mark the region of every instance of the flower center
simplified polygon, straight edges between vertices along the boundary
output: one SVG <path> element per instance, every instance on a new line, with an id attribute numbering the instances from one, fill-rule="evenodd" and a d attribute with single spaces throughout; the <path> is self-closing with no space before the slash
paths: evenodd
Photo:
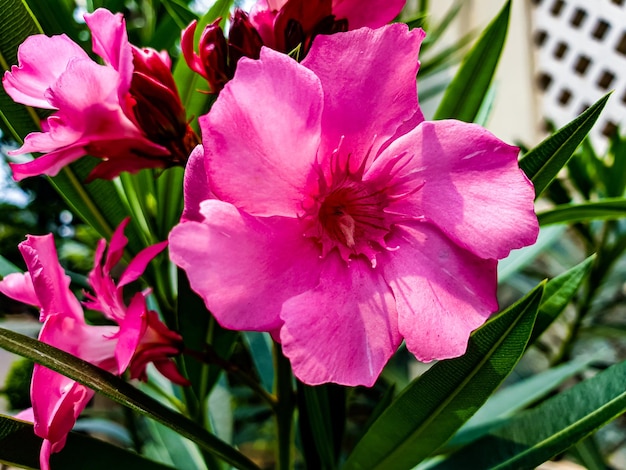
<path id="1" fill-rule="evenodd" d="M 375 267 L 377 253 L 387 249 L 385 238 L 398 218 L 384 211 L 393 199 L 393 185 L 389 185 L 388 174 L 382 179 L 368 180 L 363 176 L 368 163 L 367 155 L 360 163 L 358 167 L 354 168 L 359 163 L 351 160 L 351 155 L 340 151 L 341 143 L 328 162 L 329 166 L 323 168 L 317 162 L 315 168 L 318 174 L 317 187 L 311 196 L 311 202 L 305 210 L 304 220 L 306 224 L 305 235 L 314 239 L 320 244 L 323 258 L 335 248 L 346 262 L 357 256 L 366 256 Z"/>
<path id="2" fill-rule="evenodd" d="M 374 191 L 362 182 L 349 182 L 334 189 L 323 199 L 318 212 L 318 219 L 322 229 L 329 238 L 336 243 L 343 244 L 347 249 L 355 250 L 357 246 L 380 238 L 386 234 L 388 228 L 385 224 L 385 218 L 383 210 L 386 204 L 383 195 L 379 192 Z"/>

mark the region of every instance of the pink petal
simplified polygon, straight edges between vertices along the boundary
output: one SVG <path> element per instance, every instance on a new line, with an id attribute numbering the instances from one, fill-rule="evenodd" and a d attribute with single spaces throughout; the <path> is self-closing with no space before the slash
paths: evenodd
<path id="1" fill-rule="evenodd" d="M 319 155 L 320 160 L 329 157 L 344 135 L 342 146 L 356 160 L 356 166 L 367 156 L 370 147 L 374 156 L 384 142 L 394 135 L 404 121 L 414 116 L 419 110 L 415 80 L 418 66 L 417 57 L 424 33 L 421 29 L 408 30 L 406 24 L 395 24 L 375 30 L 365 29 L 326 36 L 321 35 L 316 38 L 309 53 L 302 63 L 320 78 L 324 92 L 324 112 L 322 118 L 323 140 Z"/>
<path id="2" fill-rule="evenodd" d="M 173 262 L 186 271 L 192 287 L 203 299 L 222 326 L 232 329 L 243 330 L 268 331 L 280 325 L 279 313 L 285 300 L 314 287 L 317 283 L 320 268 L 319 249 L 312 241 L 303 237 L 299 220 L 279 217 L 256 218 L 238 210 L 230 204 L 217 200 L 207 200 L 202 205 L 202 214 L 206 217 L 204 222 L 185 222 L 175 226 L 170 235 L 170 257 Z"/>
<path id="3" fill-rule="evenodd" d="M 87 325 L 82 318 L 78 319 L 66 314 L 62 313 L 57 315 L 47 316 L 39 336 L 39 340 L 76 356 L 95 365 L 111 372 L 116 372 L 114 360 L 115 341 L 113 339 L 118 333 L 120 329 L 116 326 Z"/>
<path id="4" fill-rule="evenodd" d="M 185 221 L 189 220 L 200 221 L 204 219 L 200 212 L 200 203 L 205 200 L 214 198 L 210 189 L 208 177 L 205 167 L 204 148 L 199 144 L 190 155 L 185 168 L 184 181 L 183 185 L 184 189 L 184 210 L 180 221 Z"/>
<path id="5" fill-rule="evenodd" d="M 400 13 L 407 0 L 370 0 L 366 1 L 358 0 L 333 0 L 333 4 L 332 8 L 333 14 L 337 19 L 347 19 L 349 29 L 352 30 L 367 26 L 371 28 L 378 28 L 390 22 Z"/>
<path id="6" fill-rule="evenodd" d="M 534 192 L 531 184 L 519 168 L 517 161 L 518 149 L 502 142 L 480 126 L 456 121 L 423 122 L 413 131 L 400 138 L 389 147 L 371 169 L 371 175 L 384 166 L 386 161 L 404 153 L 407 164 L 396 178 L 399 182 L 406 178 L 414 187 L 416 179 L 424 186 L 410 197 L 390 206 L 389 210 L 413 216 L 424 216 L 438 227 L 458 244 L 481 257 L 498 259 L 506 257 L 511 250 L 535 243 L 538 232 L 538 225 L 534 210 Z M 406 191 L 413 189 L 407 186 Z"/>
<path id="7" fill-rule="evenodd" d="M 35 35 L 27 38 L 18 48 L 18 66 L 11 66 L 11 72 L 7 71 L 4 76 L 3 83 L 6 92 L 17 102 L 30 106 L 47 109 L 53 109 L 45 95 L 46 90 L 55 83 L 58 78 L 65 70 L 70 60 L 74 59 L 91 60 L 83 49 L 64 35 L 48 37 L 44 35 Z"/>
<path id="8" fill-rule="evenodd" d="M 263 41 L 263 44 L 274 49 L 276 48 L 276 43 L 274 33 L 274 23 L 278 10 L 283 7 L 287 0 L 274 1 L 270 0 L 259 0 L 251 7 L 249 18 L 252 25 L 257 30 Z"/>
<path id="9" fill-rule="evenodd" d="M 130 220 L 130 217 L 126 217 L 117 227 L 111 237 L 104 266 L 101 268 L 104 275 L 108 276 L 115 265 L 122 259 L 124 250 L 128 242 L 127 236 L 125 238 L 124 232 Z M 101 259 L 101 253 L 97 253 L 94 264 L 94 269 L 97 269 Z M 107 243 L 101 240 L 100 243 L 104 244 Z"/>
<path id="10" fill-rule="evenodd" d="M 133 61 L 132 50 L 128 40 L 123 15 L 119 13 L 114 14 L 104 8 L 100 8 L 91 13 L 84 14 L 84 18 L 92 33 L 92 47 L 94 52 L 104 59 L 106 63 L 111 65 L 119 74 L 119 82 L 116 82 L 116 86 L 119 86 L 119 94 L 120 98 L 124 96 L 130 87 L 133 69 Z"/>
<path id="11" fill-rule="evenodd" d="M 32 423 L 34 422 L 34 416 L 32 407 L 24 410 L 15 415 L 14 418 Z"/>
<path id="12" fill-rule="evenodd" d="M 64 118 L 78 128 L 93 129 L 95 124 L 104 121 L 98 114 L 106 111 L 111 112 L 120 109 L 117 94 L 117 85 L 118 73 L 110 67 L 99 65 L 92 61 L 74 60 L 68 64 L 67 69 L 51 87 L 47 95 L 50 102 L 61 111 Z M 94 122 L 83 122 L 83 116 L 92 116 L 98 119 Z"/>
<path id="13" fill-rule="evenodd" d="M 142 275 L 150 261 L 157 255 L 164 250 L 168 243 L 167 241 L 164 241 L 147 247 L 138 253 L 131 261 L 118 282 L 118 288 L 120 288 L 127 284 L 136 280 Z"/>
<path id="14" fill-rule="evenodd" d="M 10 163 L 13 179 L 19 181 L 28 177 L 42 175 L 54 176 L 58 174 L 64 166 L 78 159 L 86 154 L 85 149 L 81 146 L 76 147 L 67 147 L 58 151 L 48 153 L 29 162 L 18 164 L 14 163 Z M 28 143 L 28 138 L 34 134 L 30 134 L 26 136 L 25 145 Z M 18 150 L 9 154 L 17 154 Z"/>
<path id="15" fill-rule="evenodd" d="M 63 447 L 67 435 L 74 425 L 78 417 L 93 396 L 95 392 L 80 384 L 58 373 L 36 364 L 31 385 L 31 398 L 33 402 L 33 413 L 35 420 L 35 434 L 50 441 L 53 447 L 53 452 L 58 452 Z"/>
<path id="16" fill-rule="evenodd" d="M 41 319 L 44 320 L 51 315 L 61 314 L 82 320 L 83 314 L 80 304 L 69 288 L 70 280 L 59 263 L 52 233 L 44 236 L 36 236 L 28 235 L 27 240 L 19 244 L 19 249 L 23 256 L 31 276 L 35 293 L 41 306 Z"/>
<path id="17" fill-rule="evenodd" d="M 74 425 L 77 418 L 94 394 L 92 390 L 56 372 L 36 364 L 34 368 L 31 386 L 31 399 L 33 406 L 34 432 L 45 440 L 40 455 L 42 469 L 48 467 L 50 453 L 59 452 L 65 444 L 67 435 Z M 59 314 L 47 317 L 39 336 L 39 340 L 73 354 L 78 357 L 108 370 L 112 370 L 114 341 L 108 339 L 115 334 L 117 328 L 106 326 L 88 326 L 83 321 L 64 314 Z"/>
<path id="18" fill-rule="evenodd" d="M 284 304 L 280 317 L 285 321 L 280 333 L 284 354 L 290 359 L 295 375 L 302 381 L 311 385 L 332 382 L 352 386 L 361 385 L 372 386 L 386 363 L 401 343 L 401 338 L 398 332 L 396 307 L 392 292 L 382 277 L 379 270 L 372 269 L 371 264 L 358 257 L 348 265 L 334 252 L 325 258 L 322 276 L 316 288 L 289 299 Z"/>
<path id="19" fill-rule="evenodd" d="M 240 59 L 234 79 L 223 89 L 208 115 L 200 119 L 212 191 L 220 198 L 253 215 L 282 215 L 292 217 L 301 212 L 301 205 L 307 187 L 316 175 L 313 169 L 319 143 L 322 98 L 323 94 L 318 80 L 310 71 L 283 54 L 264 48 L 260 60 Z"/>
<path id="20" fill-rule="evenodd" d="M 41 307 L 40 302 L 35 292 L 29 271 L 25 273 L 11 273 L 4 277 L 0 282 L 0 292 L 10 298 L 17 301 L 40 308 Z"/>
<path id="21" fill-rule="evenodd" d="M 380 261 L 385 277 L 395 296 L 398 313 L 398 328 L 405 340 L 408 349 L 421 361 L 457 357 L 465 352 L 470 333 L 485 322 L 491 313 L 497 310 L 496 289 L 496 260 L 483 260 L 454 244 L 437 229 L 426 223 L 416 223 L 411 226 L 398 227 L 388 243 L 399 247 L 397 251 L 390 252 Z"/>
<path id="22" fill-rule="evenodd" d="M 147 308 L 145 299 L 141 293 L 137 293 L 132 299 L 125 316 L 121 323 L 115 352 L 115 356 L 117 364 L 117 373 L 122 374 L 127 368 L 130 363 L 132 358 L 147 327 L 146 320 L 146 314 Z"/>

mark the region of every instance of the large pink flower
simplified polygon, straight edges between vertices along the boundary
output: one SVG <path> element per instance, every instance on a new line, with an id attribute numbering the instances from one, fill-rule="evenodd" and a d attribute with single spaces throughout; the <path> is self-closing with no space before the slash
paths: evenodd
<path id="1" fill-rule="evenodd" d="M 105 246 L 102 241 L 98 247 L 94 270 L 90 273 L 89 280 L 95 294 L 86 305 L 100 311 L 120 326 L 94 326 L 86 323 L 80 303 L 69 288 L 70 280 L 59 264 L 52 235 L 42 236 L 30 236 L 19 246 L 28 268 L 28 273 L 7 275 L 0 283 L 0 292 L 12 298 L 38 307 L 41 313 L 42 328 L 38 339 L 120 376 L 129 366 L 131 378 L 146 379 L 145 368 L 152 361 L 165 376 L 176 383 L 187 384 L 170 358 L 179 353 L 182 345 L 181 337 L 167 328 L 154 312 L 148 310 L 144 293 L 136 293 L 127 308 L 122 299 L 122 287 L 140 276 L 150 260 L 165 247 L 164 243 L 149 247 L 131 261 L 116 286 L 109 275 L 110 270 L 121 258 L 126 241 L 123 234 L 126 221 L 115 231 L 104 266 L 100 263 Z M 78 416 L 95 394 L 92 390 L 60 374 L 37 364 L 34 369 L 31 385 L 32 417 L 37 435 L 44 439 L 39 460 L 43 470 L 48 469 L 50 454 L 61 450 Z M 27 411 L 19 416 L 28 419 L 31 412 Z"/>
<path id="2" fill-rule="evenodd" d="M 184 112 L 169 69 L 169 58 L 151 50 L 137 48 L 129 44 L 122 15 L 99 9 L 84 17 L 92 33 L 93 49 L 103 60 L 103 65 L 94 62 L 79 46 L 64 35 L 50 37 L 39 35 L 29 37 L 18 49 L 19 65 L 6 72 L 3 79 L 4 90 L 18 103 L 56 111 L 42 123 L 42 132 L 34 132 L 26 136 L 23 146 L 9 154 L 37 152 L 46 154 L 30 162 L 12 165 L 14 179 L 20 180 L 26 177 L 43 174 L 54 176 L 66 165 L 87 154 L 104 159 L 89 177 L 111 178 L 123 171 L 136 171 L 142 168 L 164 167 L 185 160 L 189 152 L 196 144 L 193 133 L 187 125 Z"/>
<path id="3" fill-rule="evenodd" d="M 279 338 L 297 376 L 308 384 L 332 382 L 349 385 L 372 385 L 402 340 L 418 359 L 427 361 L 458 356 L 465 352 L 469 334 L 496 310 L 496 262 L 512 250 L 534 242 L 539 228 L 533 209 L 534 190 L 517 165 L 517 148 L 507 145 L 477 125 L 454 121 L 425 122 L 419 109 L 415 83 L 422 32 L 397 24 L 374 30 L 366 28 L 330 36 L 319 36 L 302 64 L 264 47 L 259 61 L 242 59 L 234 79 L 225 87 L 209 114 L 201 120 L 205 155 L 194 153 L 186 170 L 185 218 L 170 233 L 170 258 L 187 272 L 191 285 L 224 327 L 241 330 L 269 331 Z"/>

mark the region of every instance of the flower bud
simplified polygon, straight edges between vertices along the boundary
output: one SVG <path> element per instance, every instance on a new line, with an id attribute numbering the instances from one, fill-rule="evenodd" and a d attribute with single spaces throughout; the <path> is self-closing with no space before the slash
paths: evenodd
<path id="1" fill-rule="evenodd" d="M 201 36 L 198 48 L 198 54 L 194 50 L 194 37 L 197 25 L 197 21 L 192 22 L 182 33 L 181 44 L 183 55 L 189 67 L 208 81 L 212 94 L 217 94 L 232 76 L 228 63 L 228 47 L 222 29 L 219 24 L 222 18 L 217 18 L 213 23 L 206 26 Z"/>
<path id="2" fill-rule="evenodd" d="M 131 114 L 130 118 L 140 127 L 150 140 L 168 149 L 171 153 L 170 164 L 184 164 L 193 148 L 200 142 L 186 122 L 186 114 L 178 94 L 177 88 L 169 67 L 169 57 L 149 48 L 140 49 L 133 46 L 133 56 L 134 68 L 127 103 Z"/>
<path id="3" fill-rule="evenodd" d="M 258 60 L 263 42 L 258 32 L 252 25 L 247 14 L 242 9 L 236 8 L 231 19 L 231 23 L 228 40 L 228 56 L 230 69 L 234 72 L 238 60 L 242 57 L 247 57 Z"/>

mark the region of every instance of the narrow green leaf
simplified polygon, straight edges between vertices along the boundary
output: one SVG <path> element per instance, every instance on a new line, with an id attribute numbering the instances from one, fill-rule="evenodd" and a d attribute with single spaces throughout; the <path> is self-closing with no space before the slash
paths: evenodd
<path id="1" fill-rule="evenodd" d="M 50 0 L 26 0 L 33 13 L 34 16 L 41 25 L 45 34 L 49 36 L 61 34 L 65 34 L 77 43 L 81 43 L 79 35 L 80 29 L 73 17 L 73 10 L 77 5 L 73 2 L 55 0 L 53 9 L 51 7 Z"/>
<path id="2" fill-rule="evenodd" d="M 248 332 L 242 332 L 242 338 L 247 347 L 260 379 L 262 385 L 267 392 L 273 392 L 274 375 L 272 349 L 272 339 L 268 333 L 250 331 Z"/>
<path id="3" fill-rule="evenodd" d="M 510 0 L 508 0 L 497 16 L 484 31 L 479 39 L 466 56 L 452 82 L 448 87 L 440 104 L 433 119 L 444 119 L 453 118 L 468 122 L 473 122 L 479 110 L 491 83 L 505 42 L 508 27 L 510 12 Z"/>
<path id="4" fill-rule="evenodd" d="M 468 461 L 476 468 L 502 469 L 533 468 L 564 451 L 602 426 L 626 411 L 626 362 L 622 362 L 567 390 L 545 401 L 534 409 L 516 415 L 481 439 L 452 455 L 447 459 L 432 467 L 438 470 L 465 468 Z"/>
<path id="5" fill-rule="evenodd" d="M 463 0 L 456 0 L 446 13 L 440 22 L 433 26 L 429 27 L 427 35 L 422 46 L 422 50 L 427 50 L 432 45 L 438 43 L 441 37 L 449 28 L 451 24 L 457 16 L 463 4 Z"/>
<path id="6" fill-rule="evenodd" d="M 82 470 L 86 468 L 93 470 L 108 470 L 112 468 L 140 470 L 167 470 L 172 468 L 149 460 L 135 453 L 102 441 L 80 434 L 73 432 L 69 434 L 63 452 L 51 455 L 51 467 L 67 470 Z M 0 462 L 6 465 L 35 469 L 39 469 L 39 453 L 43 440 L 35 435 L 31 424 L 16 420 L 7 416 L 0 415 Z"/>
<path id="7" fill-rule="evenodd" d="M 583 222 L 593 220 L 599 220 L 618 219 L 626 217 L 626 198 L 608 198 L 599 201 L 587 202 L 576 204 L 571 204 L 561 205 L 549 210 L 537 214 L 539 222 L 542 226 L 558 223 L 566 223 Z"/>
<path id="8" fill-rule="evenodd" d="M 28 36 L 42 33 L 42 29 L 26 3 L 21 0 L 0 0 L 0 65 L 3 71 L 9 70 L 11 66 L 17 64 L 17 48 Z M 40 117 L 33 109 L 14 102 L 6 93 L 3 87 L 0 87 L 0 128 L 8 136 L 12 136 L 17 142 L 21 142 L 28 133 L 38 128 Z"/>
<path id="9" fill-rule="evenodd" d="M 0 277 L 3 277 L 9 274 L 18 272 L 22 272 L 22 270 L 8 260 L 2 256 L 0 254 Z"/>
<path id="10" fill-rule="evenodd" d="M 333 384 L 328 384 L 314 387 L 298 382 L 298 402 L 300 431 L 307 466 L 311 468 L 322 468 L 326 470 L 332 470 L 337 468 L 337 459 L 339 454 L 345 423 L 345 389 Z"/>
<path id="11" fill-rule="evenodd" d="M 202 299 L 191 289 L 187 277 L 183 271 L 178 270 L 178 295 L 177 308 L 178 328 L 185 341 L 186 348 L 199 352 L 203 352 L 208 344 L 211 348 L 213 353 L 223 360 L 228 360 L 233 350 L 239 332 L 222 328 L 207 309 Z M 199 361 L 193 357 L 185 355 L 182 359 L 187 376 L 192 383 L 192 387 L 198 404 L 203 404 L 217 381 L 224 368 L 219 364 L 207 364 Z M 201 406 L 196 412 L 202 413 Z"/>
<path id="12" fill-rule="evenodd" d="M 521 300 L 488 322 L 471 336 L 466 354 L 456 359 L 442 361 L 436 364 L 404 390 L 400 396 L 388 407 L 360 441 L 346 462 L 345 469 L 370 469 L 411 468 L 447 441 L 480 407 L 511 371 L 523 353 L 530 336 L 544 287 L 543 282 Z"/>
<path id="13" fill-rule="evenodd" d="M 0 347 L 14 353 L 30 359 L 42 365 L 60 373 L 76 381 L 141 414 L 151 418 L 172 429 L 182 436 L 190 440 L 203 449 L 221 458 L 232 465 L 242 469 L 258 470 L 257 466 L 242 454 L 186 417 L 167 407 L 132 386 L 123 380 L 104 370 L 63 351 L 28 337 L 0 327 Z"/>
<path id="14" fill-rule="evenodd" d="M 605 105 L 610 95 L 610 93 L 599 100 L 579 116 L 546 139 L 524 156 L 520 161 L 520 166 L 534 185 L 537 198 L 545 190 L 558 173 L 567 163 L 576 149 L 594 125 Z"/>
<path id="15" fill-rule="evenodd" d="M 568 379 L 588 368 L 590 363 L 597 358 L 593 356 L 582 360 L 569 362 L 537 374 L 503 389 L 490 398 L 478 411 L 441 450 L 444 453 L 472 442 L 486 434 L 502 422 L 503 418 L 511 415 L 529 406 L 545 396 Z"/>
<path id="16" fill-rule="evenodd" d="M 582 262 L 551 280 L 547 283 L 537 317 L 529 343 L 532 344 L 552 323 L 564 310 L 579 288 L 585 276 L 589 273 L 597 256 L 593 255 Z"/>
<path id="17" fill-rule="evenodd" d="M 572 452 L 587 470 L 605 470 L 609 468 L 595 439 L 593 434 L 578 443 L 572 448 Z"/>
<path id="18" fill-rule="evenodd" d="M 606 178 L 605 183 L 607 190 L 607 196 L 612 197 L 618 197 L 623 195 L 626 188 L 626 137 L 622 136 L 619 132 L 616 132 L 611 139 L 611 144 L 609 154 L 613 156 L 613 162 L 609 169 L 605 167 L 604 175 Z M 595 161 L 601 165 L 605 162 L 598 159 Z"/>

